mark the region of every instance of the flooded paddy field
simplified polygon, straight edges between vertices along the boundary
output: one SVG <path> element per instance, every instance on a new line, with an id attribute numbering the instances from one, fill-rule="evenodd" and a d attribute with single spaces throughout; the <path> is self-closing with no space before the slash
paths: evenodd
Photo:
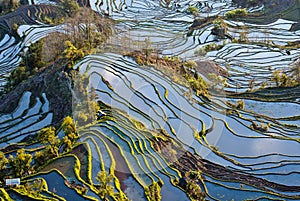
<path id="1" fill-rule="evenodd" d="M 42 66 L 40 73 L 28 76 L 34 85 L 39 82 L 44 83 L 36 91 L 21 84 L 16 87 L 18 94 L 12 90 L 7 97 L 18 99 L 17 104 L 10 112 L 5 92 L 0 99 L 0 150 L 7 157 L 16 157 L 23 148 L 27 154 L 32 156 L 33 168 L 27 171 L 22 178 L 22 185 L 44 184 L 36 195 L 20 188 L 1 191 L 13 200 L 37 199 L 50 200 L 160 200 L 168 201 L 213 200 L 300 200 L 300 129 L 299 56 L 300 30 L 296 28 L 299 21 L 286 17 L 288 12 L 297 13 L 300 7 L 298 1 L 288 1 L 281 6 L 274 3 L 273 7 L 260 1 L 255 4 L 246 4 L 244 9 L 248 16 L 228 17 L 228 12 L 241 8 L 235 1 L 229 0 L 164 0 L 118 0 L 112 1 L 80 0 L 77 4 L 88 6 L 98 14 L 114 21 L 111 35 L 106 42 L 65 68 L 55 70 L 53 61 L 51 72 Z M 26 6 L 37 9 L 35 15 L 28 12 L 29 18 L 18 25 L 15 34 L 11 34 L 11 30 L 3 28 L 6 15 L 0 16 L 0 86 L 5 87 L 11 72 L 23 63 L 23 56 L 31 45 L 45 39 L 53 33 L 72 35 L 70 21 L 53 24 L 48 24 L 34 16 L 39 13 L 52 12 L 50 7 L 37 7 L 44 4 L 55 7 L 61 4 L 57 0 L 29 0 Z M 70 113 L 74 114 L 74 121 L 81 122 L 78 115 L 82 112 L 90 113 L 89 108 L 77 107 L 86 104 L 80 98 L 83 94 L 75 78 L 70 69 L 75 70 L 86 84 L 85 88 L 99 106 L 96 120 L 84 124 L 76 123 L 78 137 L 71 148 L 67 150 L 66 131 L 63 125 L 58 126 L 57 114 L 61 107 L 54 103 L 57 97 L 53 98 L 45 90 L 51 88 L 44 73 L 57 76 L 55 81 L 66 80 L 64 87 L 70 90 L 72 107 Z M 55 125 L 57 138 L 62 142 L 56 151 L 56 155 L 37 167 L 36 153 L 51 149 L 38 140 L 40 129 Z M 209 96 L 199 95 L 192 84 L 190 73 L 196 81 L 200 76 L 206 84 Z M 169 76 L 173 66 L 158 66 L 160 61 L 169 62 L 182 62 L 176 78 Z M 103 180 L 99 179 L 99 172 L 107 172 L 112 177 L 105 185 L 111 187 L 111 192 L 103 196 Z M 145 53 L 149 65 L 144 65 L 129 54 L 131 52 Z M 210 66 L 187 66 L 187 62 L 191 60 L 195 63 L 212 62 Z M 272 19 L 266 14 L 271 8 L 283 14 L 281 18 L 274 14 Z M 209 73 L 212 66 L 225 73 L 214 77 Z M 85 28 L 86 24 L 78 24 L 74 32 Z M 65 92 L 57 91 L 59 98 Z M 151 62 L 152 57 L 156 59 L 156 65 Z M 62 56 L 69 55 L 65 49 Z"/>

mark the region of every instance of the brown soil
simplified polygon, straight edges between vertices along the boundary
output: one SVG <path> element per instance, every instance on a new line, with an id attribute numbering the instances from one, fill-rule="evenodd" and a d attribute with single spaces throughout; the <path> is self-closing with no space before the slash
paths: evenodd
<path id="1" fill-rule="evenodd" d="M 40 20 L 47 16 L 48 17 L 53 19 L 60 18 L 63 16 L 61 10 L 57 7 L 49 5 L 45 5 L 41 4 L 43 5 L 28 5 L 19 7 L 18 9 L 3 16 L 0 16 L 0 28 L 7 30 L 13 35 L 15 36 L 17 35 L 15 31 L 13 28 L 14 24 L 21 25 L 25 24 L 32 25 L 37 24 L 36 20 Z"/>
<path id="2" fill-rule="evenodd" d="M 26 91 L 32 92 L 32 101 L 34 101 L 36 97 L 41 97 L 42 93 L 46 93 L 48 100 L 50 104 L 50 110 L 53 114 L 53 120 L 52 124 L 57 127 L 65 116 L 71 115 L 72 105 L 72 96 L 68 86 L 68 82 L 70 82 L 70 79 L 63 70 L 64 70 L 66 62 L 63 60 L 59 60 L 32 77 L 18 85 L 14 90 L 4 96 L 0 98 L 0 113 L 12 113 L 17 106 L 21 96 Z"/>
<path id="3" fill-rule="evenodd" d="M 290 31 L 296 31 L 300 30 L 300 23 L 299 22 L 294 24 L 293 24 L 290 29 Z"/>
<path id="4" fill-rule="evenodd" d="M 140 51 L 135 51 L 127 53 L 126 53 L 123 55 L 133 57 L 139 65 L 147 65 L 164 66 L 170 68 L 171 68 L 174 70 L 178 71 L 180 70 L 180 66 L 184 63 L 183 62 L 179 60 L 177 61 L 173 61 L 162 58 L 157 54 L 151 53 L 149 53 L 149 56 L 146 56 L 145 53 L 144 53 Z"/>
<path id="5" fill-rule="evenodd" d="M 299 21 L 299 10 L 300 2 L 297 0 L 256 0 L 256 3 L 249 3 L 249 0 L 233 0 L 233 2 L 237 4 L 238 7 L 247 7 L 260 6 L 264 5 L 264 7 L 263 11 L 261 11 L 253 13 L 249 13 L 247 17 L 245 18 L 241 18 L 240 20 L 246 21 L 252 23 L 266 24 L 269 23 L 276 21 L 278 18 L 282 18 L 291 20 L 295 21 Z"/>
<path id="6" fill-rule="evenodd" d="M 116 162 L 116 167 L 114 173 L 115 175 L 119 180 L 122 192 L 123 191 L 125 191 L 127 187 L 124 181 L 129 178 L 131 174 L 126 162 L 121 154 L 119 150 L 115 145 L 105 138 L 102 138 L 107 144 L 112 153 L 114 160 L 118 162 Z"/>
<path id="7" fill-rule="evenodd" d="M 88 0 L 77 0 L 78 5 L 81 7 L 90 7 L 90 1 Z M 62 0 L 49 0 L 55 2 L 57 3 L 62 2 L 64 1 Z"/>
<path id="8" fill-rule="evenodd" d="M 245 184 L 261 189 L 268 192 L 273 189 L 284 192 L 300 192 L 300 186 L 288 186 L 280 184 L 275 183 L 243 173 L 239 172 L 235 172 L 227 168 L 209 161 L 191 153 L 187 151 L 181 146 L 170 139 L 169 140 L 165 140 L 158 138 L 152 141 L 154 147 L 157 152 L 162 155 L 169 164 L 180 171 L 184 179 L 187 172 L 191 171 L 200 171 L 205 174 L 218 180 L 235 182 L 239 182 Z M 175 149 L 176 154 L 173 153 Z"/>
<path id="9" fill-rule="evenodd" d="M 55 160 L 39 171 L 40 172 L 47 172 L 51 170 L 56 169 L 61 172 L 64 176 L 69 177 L 76 178 L 74 172 L 74 168 L 75 162 L 74 157 L 63 157 L 65 158 L 60 158 Z"/>
<path id="10" fill-rule="evenodd" d="M 196 18 L 193 23 L 189 29 L 188 35 L 192 34 L 192 32 L 193 30 L 202 28 L 209 24 L 210 24 L 219 17 L 215 16 L 209 16 L 211 17 L 201 18 Z"/>
<path id="11" fill-rule="evenodd" d="M 80 144 L 80 145 L 74 148 L 71 152 L 71 154 L 73 154 L 77 156 L 80 162 L 81 166 L 80 172 L 80 176 L 84 181 L 88 181 L 87 176 L 87 174 L 88 160 L 87 158 L 89 153 L 88 152 L 84 145 L 85 144 Z"/>
<path id="12" fill-rule="evenodd" d="M 173 80 L 180 84 L 188 87 L 189 85 L 187 81 L 183 76 L 187 73 L 188 73 L 184 68 L 184 62 L 183 60 L 178 58 L 176 59 L 163 58 L 156 53 L 150 53 L 147 57 L 144 52 L 138 51 L 132 51 L 134 52 L 125 53 L 124 56 L 128 56 L 133 58 L 139 65 L 143 66 L 152 66 L 160 71 Z"/>
<path id="13" fill-rule="evenodd" d="M 212 74 L 216 74 L 218 76 L 229 77 L 229 75 L 227 71 L 222 68 L 217 64 L 213 61 L 205 60 L 201 61 L 197 61 L 197 67 L 195 67 L 195 70 L 200 73 L 206 77 L 208 77 L 208 75 L 212 73 Z"/>
<path id="14" fill-rule="evenodd" d="M 184 64 L 184 62 L 180 59 L 174 61 L 172 60 L 168 60 L 154 54 L 151 54 L 151 55 L 147 57 L 146 55 L 139 51 L 136 51 L 125 54 L 125 56 L 130 56 L 134 58 L 138 64 L 143 65 L 148 65 L 161 66 L 165 68 L 171 69 L 176 72 L 179 76 L 186 73 L 182 68 Z M 195 68 L 196 71 L 207 77 L 211 73 L 222 76 L 227 77 L 229 76 L 228 72 L 222 68 L 213 61 L 205 60 L 201 61 L 196 61 L 197 65 Z"/>
<path id="15" fill-rule="evenodd" d="M 232 2 L 236 4 L 241 7 L 245 7 L 260 6 L 264 5 L 264 7 L 270 9 L 274 9 L 278 11 L 279 9 L 283 9 L 294 4 L 296 0 L 258 0 L 254 1 L 246 0 L 233 0 Z"/>

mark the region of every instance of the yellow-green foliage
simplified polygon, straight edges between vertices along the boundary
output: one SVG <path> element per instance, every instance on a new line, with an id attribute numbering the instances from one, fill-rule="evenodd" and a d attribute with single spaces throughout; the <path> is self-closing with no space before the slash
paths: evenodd
<path id="1" fill-rule="evenodd" d="M 198 140 L 202 139 L 201 138 L 199 132 L 198 133 L 195 129 L 194 131 L 194 137 Z"/>
<path id="2" fill-rule="evenodd" d="M 205 193 L 203 192 L 202 191 L 199 185 L 200 184 L 198 184 L 193 181 L 189 181 L 187 184 L 187 190 L 186 188 L 187 193 L 191 199 L 193 201 L 204 201 L 205 199 Z"/>
<path id="3" fill-rule="evenodd" d="M 41 129 L 38 133 L 38 138 L 41 142 L 41 143 L 45 144 L 50 143 L 54 140 L 55 136 L 55 131 L 57 130 L 53 127 L 48 127 Z"/>
<path id="4" fill-rule="evenodd" d="M 134 119 L 131 119 L 134 124 L 136 127 L 136 128 L 141 129 L 141 130 L 145 128 L 144 124 Z"/>
<path id="5" fill-rule="evenodd" d="M 233 18 L 246 16 L 248 13 L 246 9 L 244 8 L 242 9 L 237 9 L 229 11 L 225 13 L 226 18 L 230 18 L 231 19 Z"/>
<path id="6" fill-rule="evenodd" d="M 199 181 L 202 183 L 203 183 L 203 178 L 202 180 L 201 172 L 199 171 L 195 171 L 191 170 L 187 172 L 186 173 L 186 177 L 188 178 L 186 188 L 186 192 L 191 199 L 193 201 L 200 201 L 205 200 L 206 195 L 202 190 L 200 186 Z"/>
<path id="7" fill-rule="evenodd" d="M 78 49 L 70 42 L 72 41 L 66 41 L 65 44 L 65 49 L 63 53 L 64 53 L 65 57 L 65 58 L 69 60 L 69 64 L 68 65 L 70 68 L 73 67 L 76 62 L 84 57 L 84 53 L 82 49 Z"/>
<path id="8" fill-rule="evenodd" d="M 209 73 L 211 74 L 208 74 L 208 76 L 211 82 L 211 87 L 215 89 L 218 85 L 219 86 L 223 89 L 223 88 L 228 86 L 227 79 L 222 77 L 222 76 L 219 75 L 219 76 L 213 73 Z"/>
<path id="9" fill-rule="evenodd" d="M 204 122 L 202 121 L 201 120 L 202 125 L 202 129 L 200 134 L 203 136 L 207 135 L 206 134 L 206 127 Z"/>
<path id="10" fill-rule="evenodd" d="M 189 6 L 188 9 L 189 12 L 195 16 L 197 16 L 199 12 L 198 8 L 193 6 Z"/>
<path id="11" fill-rule="evenodd" d="M 188 82 L 190 83 L 191 88 L 195 91 L 197 96 L 203 95 L 204 96 L 209 96 L 207 88 L 207 84 L 206 83 L 200 76 L 196 79 L 196 78 L 191 76 L 188 78 Z"/>
<path id="12" fill-rule="evenodd" d="M 4 153 L 0 151 L 0 173 L 4 170 L 6 170 L 8 163 L 9 162 L 7 158 L 6 158 Z M 0 176 L 2 176 L 1 173 Z"/>
<path id="13" fill-rule="evenodd" d="M 20 83 L 25 80 L 29 77 L 29 73 L 27 71 L 26 73 L 26 68 L 24 66 L 20 66 L 11 71 L 10 76 L 6 78 L 7 82 L 6 88 L 6 92 L 8 92 L 12 90 L 14 88 Z"/>
<path id="14" fill-rule="evenodd" d="M 62 125 L 62 129 L 64 132 L 67 137 L 68 135 L 68 137 L 72 142 L 76 140 L 78 137 L 76 126 L 76 124 L 75 124 L 73 119 L 69 116 L 67 116 L 63 121 Z"/>
<path id="15" fill-rule="evenodd" d="M 45 23 L 53 25 L 54 24 L 53 20 L 49 17 L 45 16 L 43 20 Z"/>
<path id="16" fill-rule="evenodd" d="M 81 49 L 76 48 L 72 43 L 71 41 L 65 41 L 65 49 L 63 53 L 66 59 L 68 59 L 69 62 L 68 65 L 70 68 L 74 66 L 77 61 L 81 59 L 85 56 L 83 50 Z"/>
<path id="17" fill-rule="evenodd" d="M 54 198 L 51 198 L 42 194 L 41 192 L 45 190 L 47 191 L 47 185 L 45 181 L 46 180 L 39 178 L 41 179 L 30 180 L 32 181 L 26 181 L 25 185 L 20 185 L 19 188 L 18 188 L 13 189 L 15 192 L 27 198 L 27 199 L 30 198 L 30 200 L 51 200 L 55 201 L 58 199 Z"/>
<path id="18" fill-rule="evenodd" d="M 129 201 L 128 197 L 127 199 L 126 193 L 125 195 L 123 192 L 118 193 L 115 197 L 114 195 L 114 198 L 115 200 L 118 201 Z"/>
<path id="19" fill-rule="evenodd" d="M 198 50 L 194 50 L 196 51 L 194 52 L 196 55 L 203 56 L 208 52 L 218 50 L 219 50 L 225 45 L 214 44 L 216 43 L 210 43 L 212 44 L 208 44 Z"/>
<path id="20" fill-rule="evenodd" d="M 204 50 L 207 52 L 221 49 L 223 46 L 223 45 L 216 44 L 214 43 L 210 43 L 212 44 L 208 44 L 204 46 Z"/>
<path id="21" fill-rule="evenodd" d="M 269 129 L 269 124 L 258 124 L 254 122 L 252 122 L 252 124 L 250 126 L 251 129 L 256 130 L 263 132 L 267 132 Z"/>
<path id="22" fill-rule="evenodd" d="M 9 158 L 9 163 L 13 169 L 15 176 L 20 177 L 25 176 L 23 175 L 28 174 L 30 169 L 31 169 L 32 155 L 29 154 L 25 152 L 25 151 L 23 148 L 18 150 L 16 155 L 14 158 L 11 154 Z"/>
<path id="23" fill-rule="evenodd" d="M 219 18 L 217 18 L 217 19 L 213 21 L 214 28 L 218 28 L 216 29 L 222 28 L 227 29 L 227 25 L 224 21 L 223 19 Z"/>
<path id="24" fill-rule="evenodd" d="M 0 188 L 0 200 L 3 201 L 13 201 L 5 190 L 4 188 Z"/>
<path id="25" fill-rule="evenodd" d="M 79 6 L 77 2 L 72 0 L 62 0 L 60 4 L 63 9 L 63 10 L 67 11 L 70 15 L 74 14 L 75 12 L 79 10 Z"/>
<path id="26" fill-rule="evenodd" d="M 245 106 L 244 100 L 238 100 L 236 106 L 237 109 L 244 109 L 244 105 Z"/>
<path id="27" fill-rule="evenodd" d="M 285 73 L 281 71 L 277 70 L 276 70 L 272 73 L 271 77 L 271 81 L 273 81 L 275 82 L 277 87 L 291 87 L 296 85 L 299 84 L 297 80 L 298 75 L 299 77 L 299 73 L 296 77 L 296 78 L 293 78 L 289 76 Z M 299 72 L 299 69 L 298 70 Z"/>
<path id="28" fill-rule="evenodd" d="M 86 125 L 95 121 L 96 119 L 97 113 L 100 108 L 97 102 L 96 103 L 97 95 L 96 90 L 92 87 L 91 87 L 90 91 L 88 87 L 89 81 L 89 76 L 85 73 L 81 75 L 78 73 L 74 73 L 73 77 L 74 85 L 73 90 L 76 97 L 77 97 L 73 105 L 73 115 L 77 125 L 79 126 Z M 106 83 L 107 83 L 109 87 L 109 83 L 105 80 L 102 80 Z"/>
<path id="29" fill-rule="evenodd" d="M 145 189 L 145 194 L 148 201 L 160 201 L 161 199 L 161 187 L 158 182 L 153 182 L 150 186 L 146 187 L 145 187 L 144 191 Z"/>
<path id="30" fill-rule="evenodd" d="M 75 159 L 76 159 L 75 162 L 74 168 L 74 172 L 77 178 L 80 178 L 80 172 L 81 166 L 80 161 L 77 157 L 77 156 L 74 155 Z"/>
<path id="31" fill-rule="evenodd" d="M 111 184 L 113 181 L 113 176 L 110 174 L 109 174 L 104 171 L 100 171 L 97 175 L 96 179 L 99 183 L 98 194 L 102 199 L 106 199 L 110 196 L 112 196 L 114 192 L 113 189 L 114 189 L 112 185 Z"/>
<path id="32" fill-rule="evenodd" d="M 87 177 L 87 182 L 90 184 L 92 184 L 92 154 L 90 146 L 87 142 L 85 145 L 85 146 L 87 150 L 88 154 L 87 155 L 88 162 L 87 167 L 87 173 L 86 171 Z"/>
<path id="33" fill-rule="evenodd" d="M 189 68 L 191 69 L 195 69 L 193 68 L 197 67 L 197 63 L 193 60 L 188 60 L 187 63 L 186 61 L 184 65 Z"/>

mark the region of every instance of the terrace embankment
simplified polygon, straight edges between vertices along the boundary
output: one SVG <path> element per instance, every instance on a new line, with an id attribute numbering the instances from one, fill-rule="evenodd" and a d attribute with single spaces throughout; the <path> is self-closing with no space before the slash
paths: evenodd
<path id="1" fill-rule="evenodd" d="M 207 60 L 203 60 L 201 61 L 197 61 L 197 66 L 195 68 L 196 71 L 200 73 L 206 77 L 209 77 L 209 74 L 214 74 L 218 76 L 228 77 L 229 75 L 227 71 L 222 68 L 217 64 L 213 61 Z"/>
<path id="2" fill-rule="evenodd" d="M 0 29 L 3 29 L 9 31 L 9 33 L 15 36 L 18 36 L 15 29 L 18 28 L 14 26 L 25 25 L 23 24 L 29 25 L 33 25 L 38 24 L 38 21 L 42 21 L 46 18 L 51 19 L 60 19 L 64 16 L 63 12 L 59 9 L 59 7 L 49 5 L 45 5 L 43 4 L 41 5 L 29 5 L 23 6 L 19 8 L 14 11 L 7 14 L 3 16 L 0 16 Z"/>
<path id="3" fill-rule="evenodd" d="M 184 179 L 189 171 L 198 171 L 203 173 L 202 176 L 207 175 L 222 181 L 238 182 L 244 184 L 250 185 L 265 191 L 269 191 L 272 189 L 277 191 L 288 192 L 300 192 L 300 186 L 288 186 L 268 181 L 267 180 L 255 177 L 248 174 L 244 174 L 240 172 L 235 172 L 225 167 L 211 162 L 187 151 L 182 147 L 171 139 L 166 140 L 162 138 L 157 138 L 157 140 L 153 140 L 152 142 L 155 150 L 162 155 L 162 156 L 171 166 L 180 171 Z"/>
<path id="4" fill-rule="evenodd" d="M 61 59 L 46 68 L 27 80 L 21 83 L 13 90 L 9 93 L 0 98 L 0 113 L 11 113 L 17 106 L 20 98 L 25 91 L 30 91 L 34 96 L 31 97 L 40 97 L 42 93 L 46 93 L 48 99 L 50 103 L 50 112 L 53 112 L 53 125 L 58 125 L 63 118 L 71 114 L 72 104 L 72 97 L 71 92 L 69 88 L 70 77 L 63 71 L 65 67 L 66 63 L 64 59 Z"/>
<path id="5" fill-rule="evenodd" d="M 245 7 L 260 6 L 264 5 L 265 7 L 272 8 L 284 8 L 290 6 L 296 2 L 296 0 L 254 0 L 256 1 L 250 0 L 233 0 L 233 4 L 234 3 L 241 7 Z"/>
<path id="6" fill-rule="evenodd" d="M 226 93 L 227 97 L 231 97 L 235 98 L 235 97 L 251 99 L 255 100 L 270 101 L 277 101 L 281 102 L 288 101 L 297 101 L 300 96 L 300 85 L 296 85 L 298 86 L 290 87 L 274 87 L 262 89 L 257 91 L 251 92 L 237 93 L 239 94 L 233 93 Z"/>
<path id="7" fill-rule="evenodd" d="M 276 19 L 281 18 L 295 21 L 299 21 L 300 7 L 300 1 L 296 0 L 258 0 L 254 1 L 244 0 L 233 0 L 234 3 L 238 5 L 238 7 L 247 7 L 260 6 L 264 6 L 264 9 L 261 11 L 253 13 L 251 13 L 243 20 L 255 23 L 260 23 L 262 24 L 269 23 L 276 20 Z"/>
<path id="8" fill-rule="evenodd" d="M 165 58 L 152 53 L 147 56 L 146 54 L 140 51 L 132 51 L 134 52 L 125 53 L 125 56 L 129 56 L 135 59 L 136 62 L 140 65 L 148 65 L 153 66 L 156 68 L 172 77 L 176 76 L 177 77 L 183 77 L 187 72 L 188 69 L 183 69 L 184 66 L 188 67 L 191 66 L 187 63 L 190 61 L 184 62 L 182 59 L 178 58 Z M 217 64 L 213 61 L 205 60 L 200 60 L 195 63 L 195 65 L 191 67 L 194 68 L 196 72 L 200 73 L 206 77 L 211 73 L 220 76 L 228 77 L 229 75 L 227 71 L 222 68 Z M 179 81 L 186 82 L 182 79 L 179 79 Z"/>
<path id="9" fill-rule="evenodd" d="M 246 17 L 238 17 L 234 20 L 238 20 L 245 21 L 251 23 L 262 24 L 266 24 L 271 23 L 275 21 L 280 18 L 294 21 L 298 22 L 291 27 L 291 31 L 295 31 L 300 29 L 299 21 L 300 19 L 300 1 L 294 0 L 258 0 L 254 1 L 244 0 L 232 0 L 238 7 L 244 7 L 263 6 L 263 9 L 255 12 L 248 13 Z M 192 35 L 191 34 L 193 30 L 200 29 L 211 23 L 217 19 L 221 16 L 213 16 L 205 18 L 196 18 L 190 28 L 188 35 Z"/>
<path id="10" fill-rule="evenodd" d="M 119 180 L 121 189 L 124 191 L 126 190 L 127 186 L 124 182 L 127 179 L 131 176 L 132 176 L 129 169 L 127 164 L 126 163 L 126 162 L 122 156 L 119 149 L 111 142 L 107 139 L 106 138 L 102 138 L 109 147 L 114 158 L 114 160 L 118 161 L 116 164 L 116 168 L 114 173 L 115 175 Z"/>

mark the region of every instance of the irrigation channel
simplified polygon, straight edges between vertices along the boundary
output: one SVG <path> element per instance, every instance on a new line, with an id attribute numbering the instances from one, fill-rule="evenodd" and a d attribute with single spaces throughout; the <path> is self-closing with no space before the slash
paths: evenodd
<path id="1" fill-rule="evenodd" d="M 227 11 L 237 8 L 230 0 L 200 1 L 187 0 L 183 1 L 171 0 L 170 4 L 156 0 L 117 0 L 113 2 L 90 0 L 90 4 L 93 10 L 107 14 L 118 22 L 114 35 L 110 40 L 104 53 L 87 56 L 73 67 L 89 76 L 89 87 L 96 89 L 98 100 L 110 107 L 97 123 L 80 128 L 80 139 L 88 151 L 87 157 L 91 157 L 91 172 L 89 178 L 93 184 L 97 184 L 96 177 L 98 172 L 102 170 L 110 171 L 119 178 L 119 182 L 114 181 L 115 191 L 122 190 L 130 200 L 147 200 L 143 189 L 158 180 L 163 183 L 161 190 L 162 200 L 186 201 L 190 199 L 184 191 L 175 184 L 183 175 L 161 154 L 152 146 L 153 136 L 158 131 L 164 130 L 168 136 L 178 143 L 181 148 L 214 164 L 222 166 L 241 175 L 252 176 L 275 185 L 259 185 L 240 179 L 227 179 L 204 172 L 200 186 L 206 192 L 208 200 L 300 200 L 300 119 L 299 88 L 295 90 L 296 95 L 285 91 L 275 92 L 272 100 L 261 98 L 273 93 L 262 91 L 251 96 L 239 97 L 226 97 L 216 94 L 212 95 L 211 100 L 200 98 L 195 95 L 187 96 L 189 89 L 173 81 L 161 72 L 150 66 L 140 66 L 132 58 L 124 56 L 115 50 L 120 47 L 124 50 L 140 49 L 145 39 L 150 39 L 152 45 L 162 55 L 177 56 L 186 60 L 191 59 L 197 61 L 212 60 L 229 73 L 228 85 L 223 89 L 228 92 L 246 92 L 249 88 L 249 82 L 254 79 L 254 89 L 258 89 L 264 82 L 272 85 L 270 78 L 275 69 L 290 73 L 290 67 L 299 57 L 300 49 L 291 49 L 288 53 L 278 47 L 300 39 L 300 31 L 291 31 L 291 26 L 297 22 L 278 18 L 267 24 L 258 24 L 229 20 L 224 21 L 228 27 L 228 32 L 234 39 L 247 32 L 248 40 L 253 42 L 248 44 L 231 41 L 227 38 L 221 39 L 210 33 L 214 26 L 212 22 L 192 32 L 190 28 L 194 21 L 194 16 L 187 11 L 190 5 L 198 8 L 200 17 L 223 16 Z M 42 128 L 51 124 L 52 118 L 46 93 L 33 102 L 30 92 L 25 92 L 20 100 L 17 108 L 10 114 L 0 114 L 0 146 L 4 147 L 10 144 L 18 142 Z M 2 78 L 20 63 L 20 54 L 31 42 L 35 42 L 52 32 L 61 31 L 64 25 L 52 26 L 41 24 L 20 26 L 18 31 L 23 40 L 18 41 L 12 36 L 3 33 L 0 43 L 0 72 Z M 87 200 L 68 187 L 63 182 L 68 176 L 52 171 L 35 176 L 48 182 L 48 190 L 43 195 L 50 198 L 63 198 L 67 200 Z M 224 45 L 221 49 L 210 51 L 200 57 L 194 53 L 209 44 Z M 245 105 L 243 109 L 235 109 L 236 113 L 230 114 L 225 112 L 232 109 L 226 102 L 235 103 L 239 100 L 243 100 Z M 268 129 L 263 131 L 250 128 L 253 123 L 268 125 Z M 90 198 L 100 199 L 91 188 L 86 195 Z M 18 201 L 23 199 L 11 190 L 10 196 Z M 36 150 L 40 143 L 24 147 L 28 150 Z M 259 11 L 261 7 L 250 8 L 248 12 Z M 284 100 L 275 99 L 277 94 L 285 96 Z M 84 185 L 82 179 L 74 178 L 78 184 Z M 275 188 L 276 185 L 292 186 L 289 188 Z M 54 2 L 38 0 L 35 4 Z M 206 133 L 205 137 L 195 137 L 199 133 Z M 266 41 L 271 41 L 272 45 L 262 45 Z M 65 191 L 60 191 L 56 185 L 62 186 Z M 136 122 L 141 122 L 140 128 L 136 126 Z M 53 188 L 57 189 L 54 194 L 50 192 Z M 3 78 L 0 82 L 4 84 Z"/>

